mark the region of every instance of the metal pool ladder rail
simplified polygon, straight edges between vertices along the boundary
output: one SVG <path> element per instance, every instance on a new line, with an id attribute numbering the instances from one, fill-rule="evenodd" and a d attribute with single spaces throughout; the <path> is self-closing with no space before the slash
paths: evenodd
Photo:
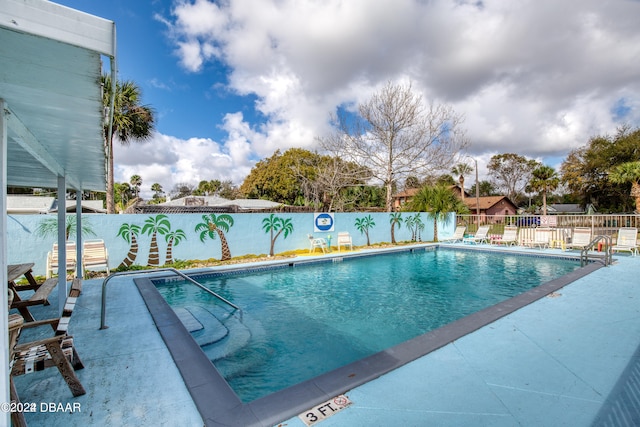
<path id="1" fill-rule="evenodd" d="M 106 285 L 110 279 L 117 276 L 141 274 L 144 273 L 149 274 L 167 271 L 172 272 L 176 274 L 214 296 L 231 307 L 235 310 L 239 311 L 242 317 L 242 310 L 236 305 L 188 276 L 174 268 L 157 268 L 159 269 L 147 270 L 141 270 L 121 272 L 112 273 L 103 281 L 102 288 L 101 320 L 100 329 L 105 329 L 109 327 L 105 325 L 106 311 Z"/>
<path id="2" fill-rule="evenodd" d="M 602 259 L 605 267 L 611 264 L 613 256 L 611 246 L 612 248 L 612 240 L 610 236 L 604 235 L 597 235 L 590 243 L 581 250 L 580 260 L 581 262 L 581 268 L 588 264 L 589 258 Z M 604 255 L 590 255 L 589 251 L 594 249 L 598 243 L 604 241 Z"/>

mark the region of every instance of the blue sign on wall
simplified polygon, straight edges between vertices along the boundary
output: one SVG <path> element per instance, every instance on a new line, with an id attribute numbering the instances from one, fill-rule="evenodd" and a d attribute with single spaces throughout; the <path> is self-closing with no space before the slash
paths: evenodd
<path id="1" fill-rule="evenodd" d="M 334 214 L 330 213 L 315 213 L 314 216 L 314 232 L 334 232 Z"/>

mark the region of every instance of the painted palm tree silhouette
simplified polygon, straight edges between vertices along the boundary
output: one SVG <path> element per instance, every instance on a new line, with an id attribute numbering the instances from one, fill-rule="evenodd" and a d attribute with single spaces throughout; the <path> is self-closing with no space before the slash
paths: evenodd
<path id="1" fill-rule="evenodd" d="M 272 256 L 274 255 L 274 248 L 276 239 L 283 233 L 285 240 L 293 230 L 293 225 L 290 218 L 285 219 L 283 218 L 277 217 L 272 213 L 269 217 L 262 220 L 262 228 L 266 233 L 270 232 L 270 237 L 271 241 L 270 246 L 270 251 L 269 255 Z"/>
<path id="2" fill-rule="evenodd" d="M 366 235 L 367 242 L 367 246 L 370 246 L 369 229 L 376 225 L 371 215 L 366 216 L 368 217 L 356 218 L 355 222 L 355 226 L 361 233 Z"/>
<path id="3" fill-rule="evenodd" d="M 402 216 L 400 212 L 390 213 L 391 236 L 391 242 L 392 244 L 396 244 L 395 235 L 395 226 L 397 225 L 398 229 L 400 229 L 402 224 L 403 220 Z"/>
<path id="4" fill-rule="evenodd" d="M 229 215 L 225 214 L 216 215 L 212 213 L 212 214 L 201 216 L 204 222 L 196 225 L 195 230 L 196 232 L 200 233 L 200 239 L 202 243 L 208 238 L 215 240 L 216 233 L 219 237 L 221 242 L 221 261 L 223 261 L 231 259 L 231 253 L 224 233 L 229 231 L 230 227 L 234 224 L 233 218 Z"/>
<path id="5" fill-rule="evenodd" d="M 152 236 L 150 247 L 148 262 L 147 266 L 159 266 L 159 253 L 157 241 L 157 234 L 165 235 L 171 228 L 170 222 L 167 215 L 160 214 L 154 217 L 150 217 L 146 220 L 141 232 Z"/>
<path id="6" fill-rule="evenodd" d="M 123 223 L 120 228 L 117 235 L 123 238 L 126 242 L 130 244 L 129 252 L 125 258 L 118 267 L 128 267 L 132 265 L 135 261 L 137 256 L 138 250 L 138 245 L 136 235 L 137 237 L 141 229 L 138 225 Z"/>
<path id="7" fill-rule="evenodd" d="M 186 235 L 183 230 L 179 229 L 174 231 L 170 231 L 165 235 L 165 239 L 167 242 L 166 258 L 165 263 L 168 264 L 174 263 L 173 262 L 172 250 L 173 246 L 177 246 L 183 239 L 186 240 Z"/>

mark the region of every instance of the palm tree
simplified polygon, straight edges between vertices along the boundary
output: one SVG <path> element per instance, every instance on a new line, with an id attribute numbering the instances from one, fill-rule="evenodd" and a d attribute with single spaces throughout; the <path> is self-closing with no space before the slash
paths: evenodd
<path id="1" fill-rule="evenodd" d="M 200 233 L 200 239 L 203 243 L 207 237 L 215 241 L 216 232 L 219 237 L 221 242 L 221 261 L 223 261 L 231 259 L 231 253 L 224 232 L 228 232 L 231 226 L 233 226 L 234 222 L 233 218 L 227 214 L 221 214 L 217 216 L 214 213 L 201 216 L 204 222 L 196 225 L 195 231 Z"/>
<path id="2" fill-rule="evenodd" d="M 366 216 L 368 217 L 356 218 L 355 226 L 361 233 L 366 235 L 367 242 L 367 246 L 370 246 L 369 229 L 376 225 L 371 215 Z"/>
<path id="3" fill-rule="evenodd" d="M 403 220 L 400 212 L 390 213 L 391 236 L 391 242 L 392 244 L 396 244 L 395 235 L 395 226 L 397 225 L 399 230 L 403 221 Z"/>
<path id="4" fill-rule="evenodd" d="M 142 228 L 141 233 L 153 236 L 152 237 L 150 247 L 148 262 L 148 266 L 160 266 L 159 257 L 159 253 L 157 241 L 157 234 L 165 235 L 171 228 L 170 222 L 167 215 L 160 214 L 153 217 L 149 217 Z"/>
<path id="5" fill-rule="evenodd" d="M 117 235 L 122 237 L 127 243 L 130 243 L 129 251 L 126 257 L 119 266 L 118 268 L 123 267 L 128 267 L 132 265 L 135 261 L 137 257 L 138 249 L 138 245 L 136 237 L 140 232 L 141 229 L 140 226 L 126 223 L 123 223 L 120 228 Z"/>
<path id="6" fill-rule="evenodd" d="M 57 216 L 55 217 L 47 218 L 40 222 L 35 230 L 35 234 L 44 237 L 56 237 L 58 234 L 58 221 Z M 65 215 L 65 238 L 68 240 L 76 235 L 77 225 L 76 215 Z M 83 236 L 88 235 L 95 236 L 96 234 L 93 229 L 88 218 L 83 217 L 82 224 L 82 228 L 81 232 Z"/>
<path id="7" fill-rule="evenodd" d="M 172 248 L 178 245 L 184 238 L 186 241 L 186 235 L 183 230 L 179 229 L 174 231 L 170 231 L 165 235 L 165 239 L 167 242 L 167 246 L 165 264 L 169 264 L 173 263 Z"/>
<path id="8" fill-rule="evenodd" d="M 154 198 L 159 198 L 163 194 L 163 190 L 162 185 L 158 183 L 154 183 L 153 185 L 152 183 L 151 189 L 154 193 Z"/>
<path id="9" fill-rule="evenodd" d="M 293 230 L 293 225 L 290 218 L 285 219 L 277 217 L 272 213 L 268 218 L 264 218 L 262 222 L 262 227 L 265 232 L 270 232 L 270 239 L 271 239 L 269 256 L 274 256 L 274 251 L 275 241 L 283 231 L 285 240 Z M 276 233 L 274 236 L 274 231 Z"/>
<path id="10" fill-rule="evenodd" d="M 138 198 L 139 194 L 140 187 L 142 184 L 142 179 L 138 174 L 131 176 L 130 181 L 130 183 L 133 189 L 135 199 L 136 198 Z"/>
<path id="11" fill-rule="evenodd" d="M 461 192 L 461 198 L 464 202 L 465 193 L 465 189 L 464 185 L 465 179 L 465 175 L 469 174 L 473 171 L 472 167 L 465 163 L 461 163 L 452 168 L 451 173 L 456 174 L 454 175 L 459 175 L 459 180 Z"/>
<path id="12" fill-rule="evenodd" d="M 631 187 L 630 196 L 634 198 L 636 207 L 635 212 L 640 214 L 640 161 L 633 161 L 624 163 L 617 166 L 609 173 L 609 180 L 614 183 L 617 184 L 631 183 Z"/>
<path id="13" fill-rule="evenodd" d="M 143 142 L 151 138 L 154 128 L 155 121 L 154 112 L 150 107 L 141 104 L 141 90 L 133 81 L 118 81 L 116 85 L 113 122 L 111 128 L 111 138 L 109 138 L 109 131 L 108 124 L 105 120 L 104 133 L 105 143 L 104 147 L 107 160 L 107 192 L 106 197 L 107 213 L 115 213 L 114 194 L 114 172 L 113 139 L 115 135 L 121 143 L 125 145 L 133 141 Z M 105 74 L 102 76 L 103 92 L 103 105 L 105 109 L 109 108 L 110 102 L 112 83 L 110 76 Z"/>
<path id="14" fill-rule="evenodd" d="M 438 185 L 436 186 L 425 186 L 415 195 L 409 205 L 409 209 L 419 212 L 427 211 L 427 216 L 434 221 L 434 241 L 438 241 L 438 222 L 446 222 L 449 218 L 447 214 L 451 212 L 462 214 L 470 212 L 467 207 L 455 194 L 447 185 Z"/>
<path id="15" fill-rule="evenodd" d="M 529 183 L 529 187 L 534 191 L 538 191 L 542 194 L 543 202 L 543 215 L 547 215 L 547 206 L 546 197 L 548 192 L 552 192 L 558 187 L 560 180 L 555 170 L 551 167 L 542 165 L 532 171 L 532 176 Z"/>

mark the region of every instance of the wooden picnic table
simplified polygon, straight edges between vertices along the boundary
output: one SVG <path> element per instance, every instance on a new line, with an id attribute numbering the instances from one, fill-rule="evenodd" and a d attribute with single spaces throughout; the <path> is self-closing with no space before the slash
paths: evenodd
<path id="1" fill-rule="evenodd" d="M 34 267 L 34 263 L 26 263 L 24 264 L 20 264 L 8 265 L 7 270 L 7 281 L 15 286 L 20 288 L 20 290 L 32 290 L 38 288 L 39 286 L 32 274 L 32 268 Z M 22 276 L 25 277 L 29 283 L 29 285 L 16 285 L 15 280 Z"/>
<path id="2" fill-rule="evenodd" d="M 58 282 L 58 278 L 47 279 L 44 283 L 38 284 L 32 274 L 32 269 L 35 263 L 27 263 L 23 264 L 8 265 L 7 273 L 8 285 L 9 289 L 13 291 L 13 299 L 9 309 L 17 308 L 25 321 L 30 322 L 35 320 L 27 307 L 37 305 L 49 305 L 48 297 L 50 293 L 56 286 Z M 28 299 L 22 300 L 18 292 L 29 290 L 35 291 Z M 30 284 L 25 285 L 17 285 L 14 281 L 23 275 Z"/>

